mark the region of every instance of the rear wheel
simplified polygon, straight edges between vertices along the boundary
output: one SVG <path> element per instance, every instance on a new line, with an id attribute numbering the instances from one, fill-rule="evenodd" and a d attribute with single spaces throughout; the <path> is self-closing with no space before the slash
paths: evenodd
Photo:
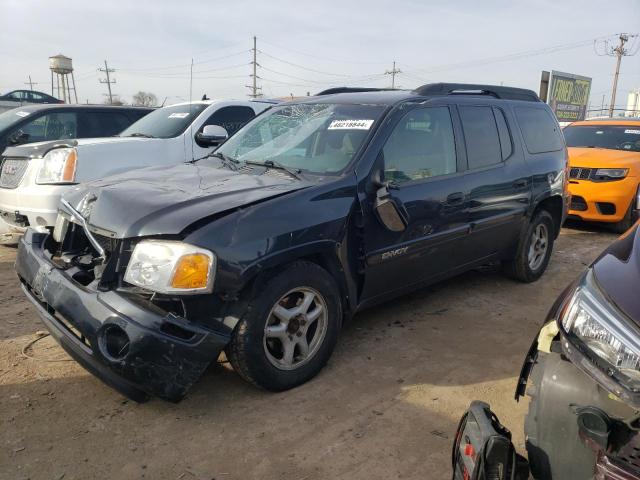
<path id="1" fill-rule="evenodd" d="M 549 262 L 553 247 L 555 236 L 554 222 L 550 213 L 545 210 L 539 210 L 534 216 L 524 234 L 520 239 L 517 252 L 515 258 L 503 263 L 503 269 L 507 275 L 520 281 L 528 283 L 538 280 L 542 275 L 546 269 Z"/>
<path id="2" fill-rule="evenodd" d="M 341 309 L 340 298 L 334 280 L 328 272 L 316 264 L 300 260 L 262 282 L 262 288 L 252 300 L 235 329 L 226 353 L 233 367 L 243 378 L 260 387 L 275 391 L 287 390 L 303 383 L 314 377 L 327 362 L 336 343 L 341 321 Z"/>

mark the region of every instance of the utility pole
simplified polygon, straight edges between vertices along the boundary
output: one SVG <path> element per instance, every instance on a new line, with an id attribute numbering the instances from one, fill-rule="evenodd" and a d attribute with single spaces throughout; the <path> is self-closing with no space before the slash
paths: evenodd
<path id="1" fill-rule="evenodd" d="M 625 44 L 629 41 L 630 38 L 637 37 L 638 34 L 631 35 L 622 33 L 619 36 L 619 44 L 608 52 L 604 51 L 606 55 L 617 57 L 616 66 L 613 83 L 611 101 L 609 108 L 609 117 L 613 117 L 613 114 L 615 106 L 616 97 L 618 81 L 622 57 L 635 55 L 637 52 L 630 53 L 629 49 L 625 48 Z"/>
<path id="2" fill-rule="evenodd" d="M 28 82 L 25 82 L 25 85 L 30 85 L 30 90 L 33 91 L 33 85 L 37 85 L 40 83 L 34 82 L 33 82 L 30 75 L 28 76 L 29 80 Z"/>
<path id="3" fill-rule="evenodd" d="M 246 87 L 251 89 L 251 93 L 247 96 L 254 98 L 262 96 L 262 93 L 258 93 L 263 88 L 258 86 L 257 85 L 257 79 L 259 78 L 257 74 L 257 67 L 261 66 L 257 62 L 257 39 L 255 35 L 253 38 L 253 49 L 251 50 L 253 54 L 253 58 L 251 64 L 253 68 L 253 72 L 250 76 L 252 79 L 252 85 L 246 85 Z"/>
<path id="4" fill-rule="evenodd" d="M 387 70 L 383 73 L 386 75 L 391 75 L 392 77 L 392 81 L 391 88 L 394 89 L 395 87 L 395 78 L 396 74 L 402 73 L 400 69 L 396 69 L 396 63 L 397 62 L 393 61 L 393 66 L 392 70 Z"/>
<path id="5" fill-rule="evenodd" d="M 111 85 L 116 83 L 116 79 L 110 80 L 110 73 L 114 73 L 116 69 L 110 69 L 107 64 L 107 60 L 104 61 L 105 69 L 100 68 L 97 70 L 106 74 L 106 79 L 99 79 L 99 82 L 103 84 L 107 83 L 108 92 L 109 104 L 113 104 L 113 97 L 111 89 Z"/>

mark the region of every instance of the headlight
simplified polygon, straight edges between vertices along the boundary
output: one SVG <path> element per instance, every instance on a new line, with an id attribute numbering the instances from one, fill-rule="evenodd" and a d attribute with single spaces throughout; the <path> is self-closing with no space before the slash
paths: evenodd
<path id="1" fill-rule="evenodd" d="M 607 178 L 618 179 L 626 177 L 629 169 L 619 168 L 616 169 L 597 169 L 595 175 L 598 178 L 603 177 Z"/>
<path id="2" fill-rule="evenodd" d="M 211 292 L 215 271 L 215 257 L 212 252 L 178 241 L 144 240 L 137 244 L 126 269 L 124 280 L 129 283 L 160 293 L 196 293 Z"/>
<path id="3" fill-rule="evenodd" d="M 36 184 L 46 184 L 69 183 L 74 182 L 76 172 L 77 156 L 77 152 L 75 148 L 58 148 L 48 152 L 43 159 L 42 165 L 37 175 L 36 180 Z"/>
<path id="4" fill-rule="evenodd" d="M 559 320 L 562 328 L 569 338 L 575 337 L 589 349 L 590 353 L 605 361 L 608 366 L 624 375 L 632 382 L 640 386 L 640 332 L 630 321 L 626 316 L 607 300 L 596 284 L 593 272 L 589 270 L 581 285 L 577 288 Z"/>

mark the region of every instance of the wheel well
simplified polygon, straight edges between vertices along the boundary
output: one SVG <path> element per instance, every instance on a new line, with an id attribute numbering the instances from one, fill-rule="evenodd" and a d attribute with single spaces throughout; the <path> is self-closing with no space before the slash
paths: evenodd
<path id="1" fill-rule="evenodd" d="M 314 263 L 325 269 L 335 279 L 339 291 L 343 314 L 343 322 L 349 319 L 352 315 L 345 275 L 344 271 L 340 266 L 338 259 L 327 253 L 317 253 L 298 257 L 290 261 L 270 267 L 260 272 L 256 275 L 247 283 L 243 289 L 246 292 L 253 292 L 249 295 L 255 294 L 256 289 L 260 289 L 265 282 L 277 272 L 282 270 L 289 264 L 301 261 L 306 261 Z"/>
<path id="2" fill-rule="evenodd" d="M 555 236 L 557 238 L 559 234 L 561 228 L 563 207 L 563 202 L 561 197 L 557 196 L 553 196 L 547 198 L 543 200 L 537 205 L 535 210 L 533 214 L 535 216 L 536 213 L 541 210 L 546 210 L 552 217 L 554 222 Z"/>
<path id="3" fill-rule="evenodd" d="M 336 258 L 326 254 L 319 253 L 298 258 L 298 260 L 306 260 L 317 264 L 329 272 L 335 279 L 340 293 L 340 297 L 342 305 L 343 317 L 343 321 L 349 319 L 351 310 L 348 299 L 349 295 L 344 272 Z"/>

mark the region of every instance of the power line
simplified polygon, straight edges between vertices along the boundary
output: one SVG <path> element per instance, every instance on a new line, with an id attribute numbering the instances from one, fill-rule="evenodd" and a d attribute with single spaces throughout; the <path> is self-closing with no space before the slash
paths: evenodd
<path id="1" fill-rule="evenodd" d="M 109 104 L 113 104 L 113 97 L 111 88 L 111 84 L 116 84 L 116 79 L 110 80 L 110 73 L 114 73 L 116 69 L 109 68 L 106 60 L 104 61 L 105 69 L 100 68 L 97 70 L 106 74 L 106 79 L 99 79 L 99 82 L 103 84 L 107 84 L 108 92 Z"/>
<path id="2" fill-rule="evenodd" d="M 603 36 L 574 42 L 567 44 L 563 44 L 546 47 L 539 49 L 517 52 L 500 56 L 488 57 L 467 62 L 463 62 L 438 66 L 426 69 L 414 69 L 415 71 L 430 74 L 445 71 L 476 66 L 482 66 L 499 62 L 523 59 L 524 58 L 578 48 L 589 45 L 592 45 L 594 41 L 602 40 L 612 37 L 612 35 Z"/>
<path id="3" fill-rule="evenodd" d="M 296 54 L 308 57 L 331 62 L 349 64 L 372 65 L 382 65 L 386 63 L 381 61 L 377 62 L 368 62 L 356 61 L 352 59 L 341 59 L 325 57 L 307 53 L 285 47 L 280 46 L 269 42 L 262 41 L 262 42 L 273 47 Z"/>
<path id="4" fill-rule="evenodd" d="M 294 67 L 309 71 L 315 73 L 326 75 L 344 77 L 351 77 L 352 75 L 337 73 L 327 72 L 315 69 L 310 68 L 288 61 L 272 55 L 261 50 L 260 49 L 260 53 L 265 56 Z"/>
<path id="5" fill-rule="evenodd" d="M 175 65 L 151 67 L 137 68 L 120 68 L 119 71 L 133 72 L 138 71 L 143 72 L 147 71 L 168 70 L 179 68 L 183 68 L 187 69 L 191 67 L 191 63 L 186 64 L 179 64 Z M 216 62 L 217 61 L 226 59 L 241 55 L 248 53 L 246 49 L 230 54 L 200 61 L 194 62 L 194 65 L 199 65 Z"/>

